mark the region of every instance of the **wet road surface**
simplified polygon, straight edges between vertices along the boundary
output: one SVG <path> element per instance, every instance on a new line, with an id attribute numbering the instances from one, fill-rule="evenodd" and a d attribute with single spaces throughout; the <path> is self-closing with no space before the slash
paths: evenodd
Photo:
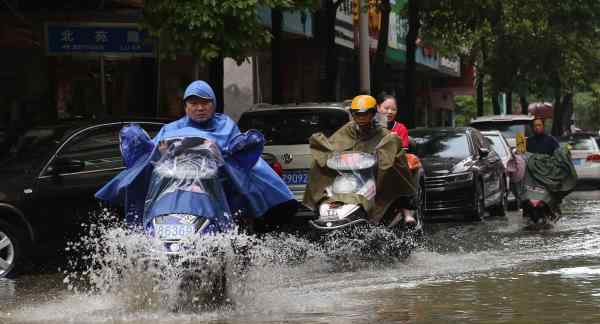
<path id="1" fill-rule="evenodd" d="M 130 285 L 132 280 L 118 283 L 119 287 L 100 292 L 77 292 L 70 288 L 65 273 L 33 274 L 14 280 L 0 280 L 0 323 L 250 323 L 482 323 L 600 323 L 600 192 L 578 192 L 570 196 L 563 206 L 564 217 L 554 229 L 539 232 L 525 231 L 520 214 L 513 212 L 504 218 L 489 218 L 479 223 L 445 223 L 427 224 L 426 242 L 406 260 L 390 263 L 375 262 L 345 269 L 332 266 L 325 256 L 315 254 L 297 263 L 274 262 L 253 268 L 244 280 L 234 288 L 229 305 L 212 310 L 175 312 L 144 293 L 144 285 Z M 283 245 L 302 245 L 299 241 L 289 239 Z M 139 273 L 139 282 L 143 281 L 144 274 Z M 102 284 L 111 285 L 106 279 Z"/>

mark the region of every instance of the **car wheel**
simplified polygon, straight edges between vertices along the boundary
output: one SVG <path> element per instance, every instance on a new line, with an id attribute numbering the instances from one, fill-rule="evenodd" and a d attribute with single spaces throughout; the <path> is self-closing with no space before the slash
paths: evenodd
<path id="1" fill-rule="evenodd" d="M 23 257 L 23 244 L 24 242 L 20 233 L 14 226 L 4 221 L 0 220 L 0 278 L 5 277 L 14 277 L 18 271 Z"/>
<path id="2" fill-rule="evenodd" d="M 474 209 L 472 213 L 471 219 L 477 221 L 481 221 L 484 217 L 485 214 L 484 193 L 483 185 L 480 181 L 476 189 L 474 205 Z"/>
<path id="3" fill-rule="evenodd" d="M 500 187 L 502 195 L 499 203 L 493 207 L 490 211 L 491 215 L 494 216 L 506 216 L 506 212 L 508 203 L 508 191 L 507 193 L 505 182 L 501 180 L 500 183 Z"/>

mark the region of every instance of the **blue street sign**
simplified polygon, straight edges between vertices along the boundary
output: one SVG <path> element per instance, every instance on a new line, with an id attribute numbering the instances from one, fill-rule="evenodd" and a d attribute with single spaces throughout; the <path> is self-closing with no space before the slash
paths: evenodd
<path id="1" fill-rule="evenodd" d="M 78 54 L 101 55 L 147 56 L 154 56 L 154 47 L 152 42 L 146 37 L 146 33 L 142 32 L 136 24 L 108 23 L 68 24 L 57 24 L 46 24 L 46 47 L 48 55 L 65 55 Z"/>

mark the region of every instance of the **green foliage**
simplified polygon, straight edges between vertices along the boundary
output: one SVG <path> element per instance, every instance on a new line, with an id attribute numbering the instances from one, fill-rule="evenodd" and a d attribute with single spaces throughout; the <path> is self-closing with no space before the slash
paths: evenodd
<path id="1" fill-rule="evenodd" d="M 598 64 L 600 57 L 600 44 L 597 40 L 600 29 L 600 0 L 590 0 L 567 1 L 561 0 L 532 1 L 528 0 L 439 0 L 429 11 L 423 14 L 423 28 L 426 40 L 432 42 L 444 54 L 462 56 L 473 61 L 481 73 L 491 76 L 490 83 L 500 91 L 509 91 L 516 90 L 522 93 L 532 93 L 545 94 L 548 88 L 565 92 L 570 92 L 585 83 L 598 78 Z"/>
<path id="2" fill-rule="evenodd" d="M 600 84 L 595 84 L 590 87 L 591 91 L 577 93 L 574 97 L 574 111 L 577 118 L 576 126 L 585 130 L 595 131 L 600 128 Z"/>
<path id="3" fill-rule="evenodd" d="M 476 118 L 477 116 L 476 98 L 472 96 L 457 96 L 454 98 L 455 108 L 455 123 L 457 127 L 464 126 L 469 126 L 471 119 Z M 490 98 L 484 98 L 484 115 L 488 115 L 492 113 L 492 103 Z"/>
<path id="4" fill-rule="evenodd" d="M 305 8 L 315 4 L 315 0 L 304 0 L 298 1 L 286 0 L 146 0 L 143 11 L 142 26 L 152 36 L 159 38 L 161 57 L 175 58 L 178 53 L 190 53 L 201 61 L 207 63 L 221 57 L 230 57 L 240 64 L 244 61 L 250 51 L 268 46 L 272 36 L 268 29 L 260 23 L 257 8 L 263 6 L 285 10 L 297 8 Z"/>

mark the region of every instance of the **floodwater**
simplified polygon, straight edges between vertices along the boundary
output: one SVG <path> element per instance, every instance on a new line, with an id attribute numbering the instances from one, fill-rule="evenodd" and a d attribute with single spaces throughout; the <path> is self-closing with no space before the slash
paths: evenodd
<path id="1" fill-rule="evenodd" d="M 148 274 L 131 272 L 124 276 L 122 267 L 119 272 L 110 268 L 112 263 L 124 262 L 113 256 L 108 263 L 105 258 L 86 274 L 65 271 L 47 274 L 32 274 L 13 280 L 0 280 L 0 323 L 321 323 L 600 323 L 600 198 L 599 192 L 574 193 L 563 206 L 564 217 L 554 229 L 537 232 L 524 230 L 520 214 L 513 212 L 504 218 L 491 218 L 479 223 L 445 223 L 427 224 L 426 240 L 408 259 L 396 261 L 380 260 L 336 264 L 327 253 L 311 251 L 313 245 L 291 237 L 282 238 L 278 245 L 272 241 L 257 248 L 262 249 L 260 261 L 255 263 L 243 275 L 230 277 L 230 300 L 222 306 L 209 309 L 174 309 L 172 304 L 160 302 L 161 290 L 170 290 L 169 282 L 144 284 Z M 97 289 L 76 289 L 77 278 L 87 278 L 87 285 Z M 303 248 L 302 258 L 296 258 Z"/>

